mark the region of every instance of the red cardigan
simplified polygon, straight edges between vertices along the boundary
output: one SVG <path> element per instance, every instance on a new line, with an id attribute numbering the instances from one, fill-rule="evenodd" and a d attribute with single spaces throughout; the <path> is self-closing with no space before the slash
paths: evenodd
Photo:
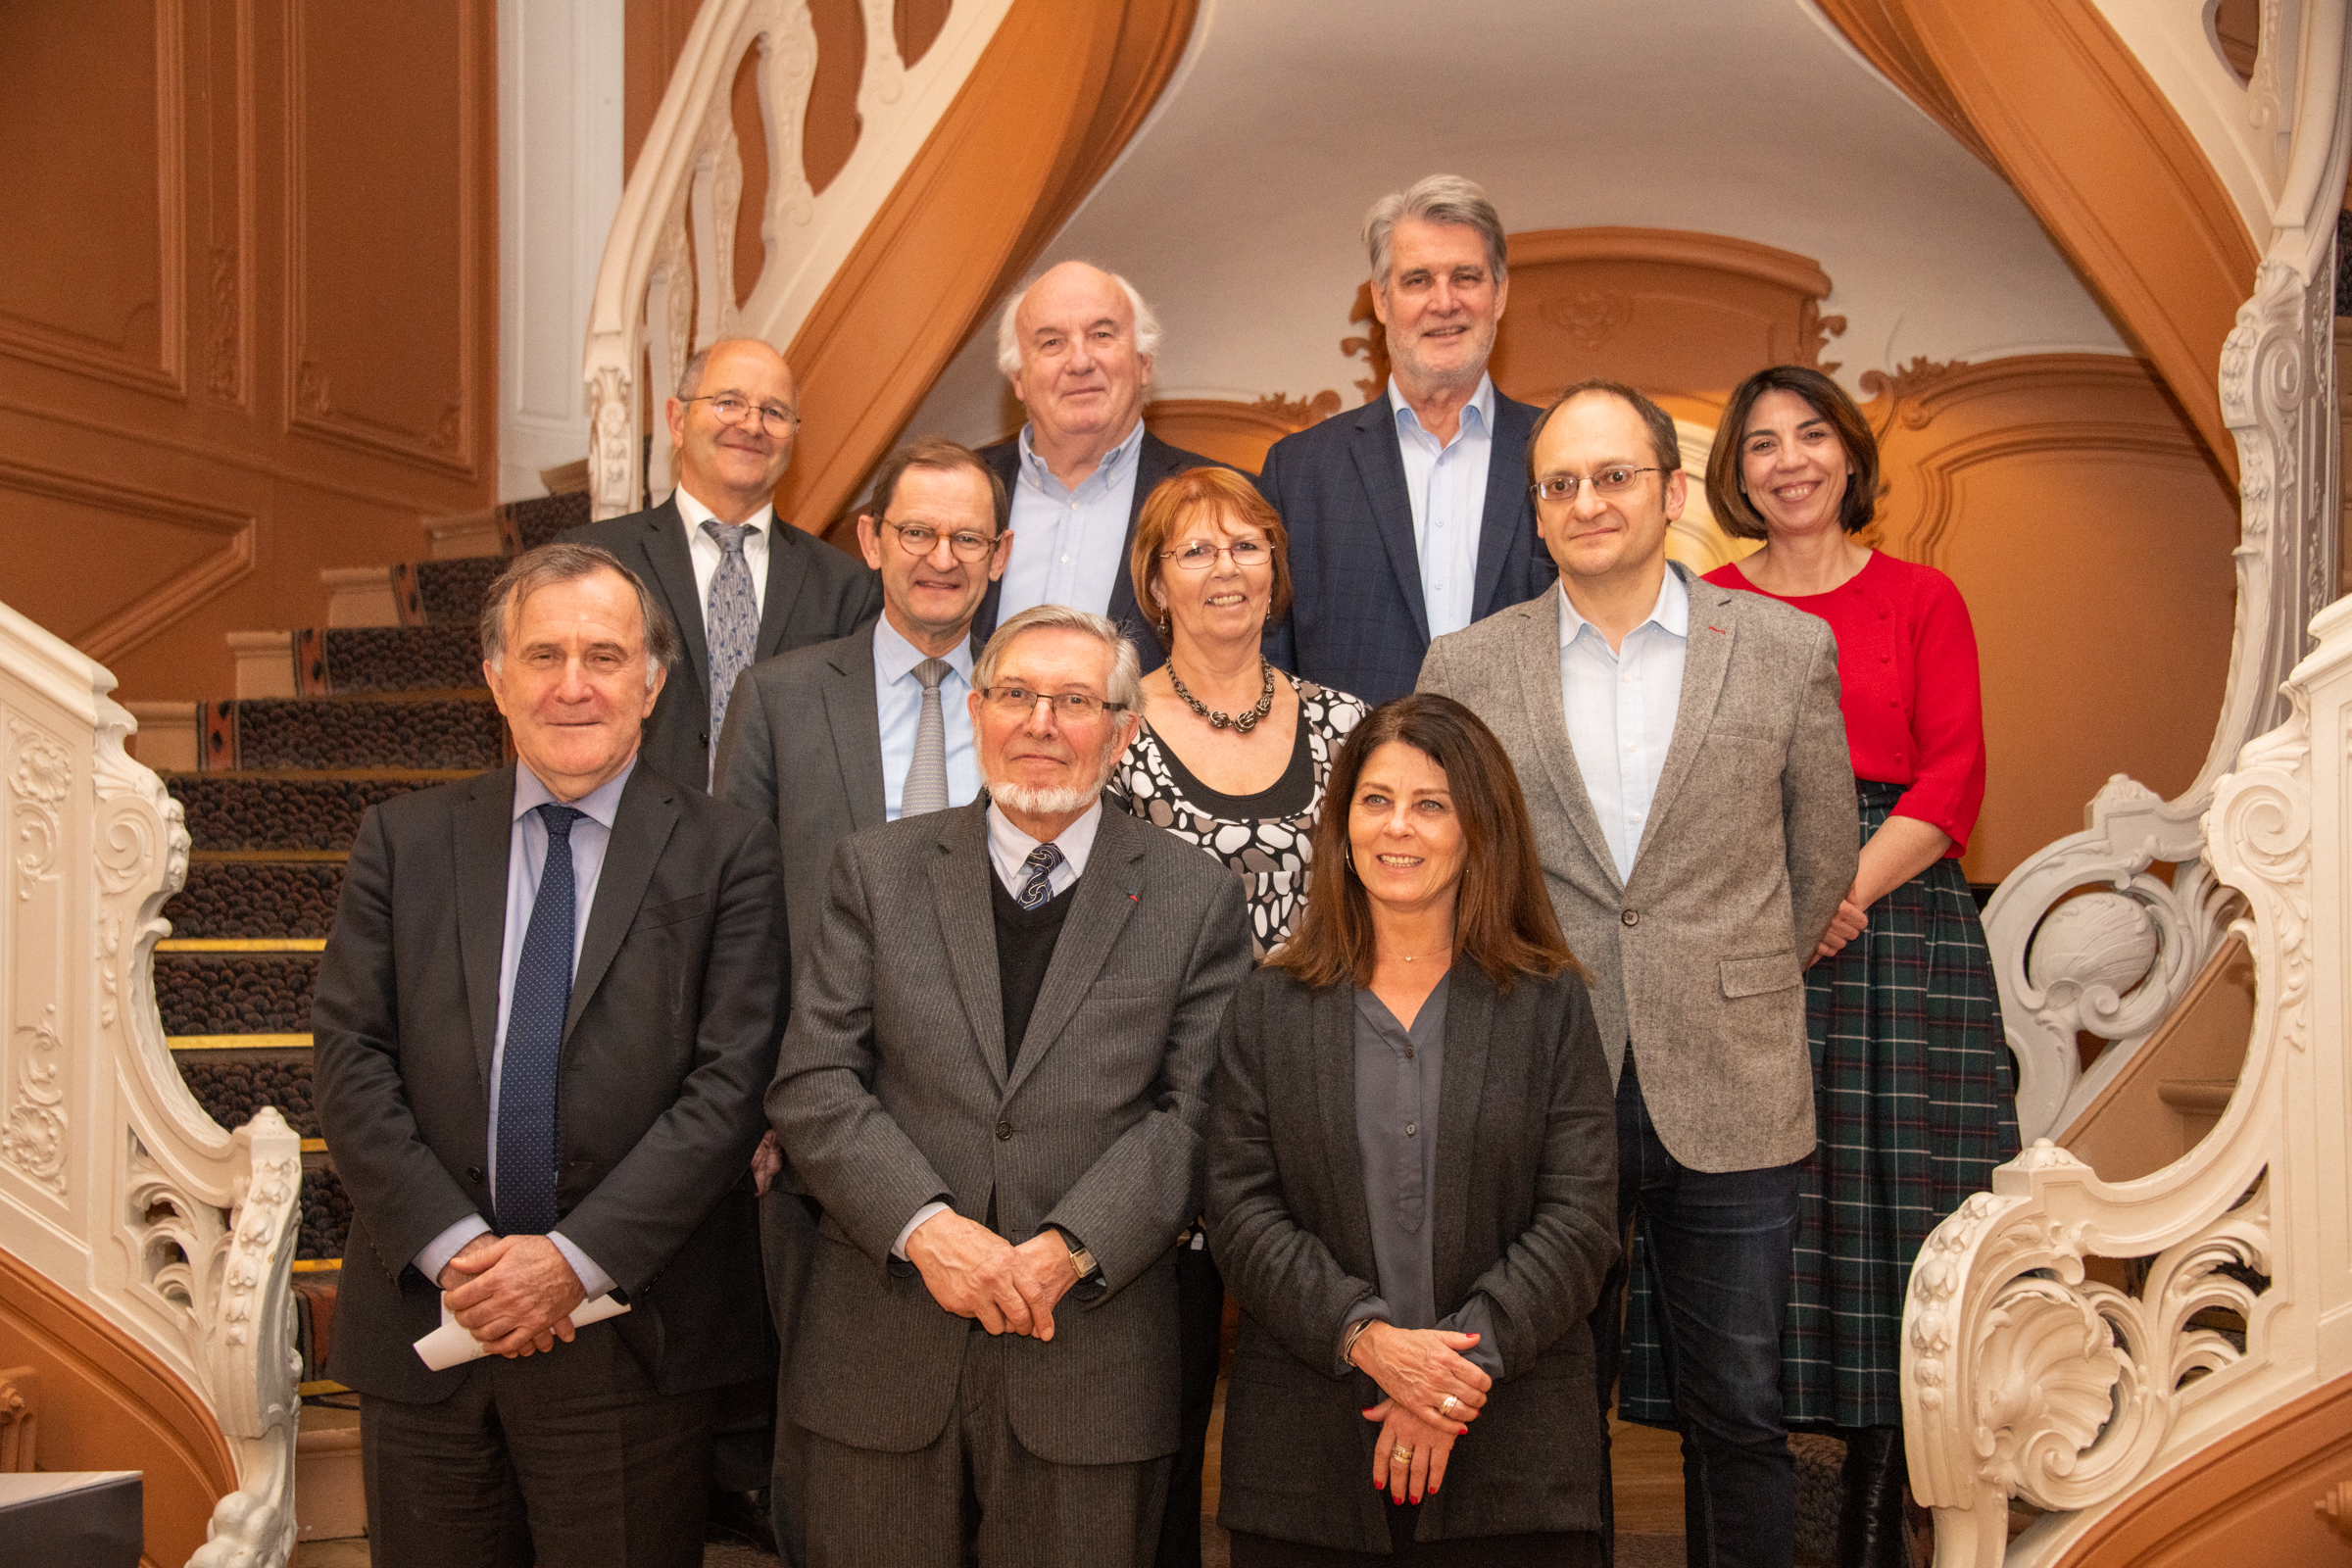
<path id="1" fill-rule="evenodd" d="M 1948 577 L 1934 568 L 1874 552 L 1862 570 L 1832 593 L 1792 597 L 1766 595 L 1828 621 L 1838 642 L 1842 714 L 1856 777 L 1907 787 L 1891 812 L 1925 821 L 1950 835 L 1949 858 L 1961 855 L 1982 806 L 1985 773 L 1979 662 L 1973 627 L 1962 596 Z M 1706 580 L 1723 587 L 1761 593 L 1733 563 L 1706 574 Z"/>

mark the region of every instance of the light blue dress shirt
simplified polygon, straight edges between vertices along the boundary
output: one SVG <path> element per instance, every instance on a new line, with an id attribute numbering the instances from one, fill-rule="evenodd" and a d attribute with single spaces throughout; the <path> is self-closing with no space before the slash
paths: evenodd
<path id="1" fill-rule="evenodd" d="M 1389 389 L 1411 506 L 1418 561 L 1431 638 L 1466 628 L 1474 617 L 1477 561 L 1492 450 L 1495 393 L 1490 376 L 1483 376 L 1472 399 L 1461 411 L 1453 439 L 1442 445 L 1421 423 L 1392 377 Z"/>
<path id="2" fill-rule="evenodd" d="M 1058 604 L 1106 614 L 1117 578 L 1128 569 L 1126 545 L 1144 430 L 1141 420 L 1074 490 L 1066 489 L 1033 449 L 1029 425 L 1019 435 L 1019 461 L 1010 501 L 1009 528 L 1018 538 L 1002 581 L 998 624 L 1038 604 Z"/>
<path id="3" fill-rule="evenodd" d="M 1040 842 L 1013 824 L 992 803 L 986 813 L 989 855 L 994 871 L 1007 892 L 1017 895 L 1029 877 L 1024 862 Z M 1059 897 L 1082 876 L 1102 820 L 1102 807 L 1099 800 L 1054 841 L 1064 857 L 1047 875 L 1052 897 Z M 933 1216 L 952 1207 L 947 1201 L 935 1200 L 921 1205 L 904 1226 L 892 1248 L 892 1255 L 905 1260 L 906 1244 L 912 1233 Z"/>
<path id="4" fill-rule="evenodd" d="M 547 854 L 547 830 L 537 808 L 558 799 L 527 765 L 517 764 L 514 796 L 497 1017 L 489 1078 L 488 1174 L 494 1204 L 497 1188 L 498 1111 L 503 1054 L 515 978 Z M 614 778 L 569 805 L 584 813 L 569 834 L 575 888 L 573 961 L 575 973 L 617 807 L 637 760 L 633 758 Z M 477 1213 L 453 1223 L 416 1255 L 416 1266 L 428 1281 L 437 1281 L 448 1262 L 469 1240 L 491 1228 Z M 614 1280 L 559 1231 L 548 1236 L 569 1263 L 590 1299 L 614 1289 Z"/>
<path id="5" fill-rule="evenodd" d="M 887 613 L 876 620 L 874 630 L 875 681 L 887 820 L 896 821 L 902 816 L 905 782 L 913 758 L 923 694 L 922 684 L 912 671 L 926 657 L 892 626 Z M 980 786 L 968 698 L 970 693 L 973 660 L 968 637 L 945 658 L 951 669 L 939 686 L 945 730 L 948 800 L 952 807 L 975 800 Z"/>
<path id="6" fill-rule="evenodd" d="M 1558 590 L 1563 705 L 1566 727 L 1586 788 L 1622 884 L 1629 880 L 1675 729 L 1688 645 L 1689 594 L 1683 578 L 1670 563 L 1650 615 L 1625 635 L 1620 650 L 1613 653 L 1601 633 L 1577 612 L 1563 586 Z"/>

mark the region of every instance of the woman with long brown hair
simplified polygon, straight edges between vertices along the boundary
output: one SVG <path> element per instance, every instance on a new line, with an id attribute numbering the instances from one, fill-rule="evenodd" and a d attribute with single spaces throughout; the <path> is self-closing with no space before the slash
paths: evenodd
<path id="1" fill-rule="evenodd" d="M 1208 1201 L 1213 1250 L 1245 1313 L 1223 1430 L 1221 1511 L 1237 1567 L 1352 1563 L 1584 1564 L 1596 1561 L 1605 1460 L 1587 1320 L 1615 1254 L 1615 1140 L 1610 1082 L 1582 977 L 1548 902 L 1524 800 L 1502 749 L 1471 710 L 1446 697 L 1415 694 L 1374 710 L 1341 750 L 1316 834 L 1318 871 L 1295 936 L 1242 986 L 1225 1019 L 1210 1121 Z"/>

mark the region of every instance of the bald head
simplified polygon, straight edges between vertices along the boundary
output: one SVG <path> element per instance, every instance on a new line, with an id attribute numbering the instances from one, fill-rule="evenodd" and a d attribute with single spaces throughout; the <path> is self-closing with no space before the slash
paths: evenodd
<path id="1" fill-rule="evenodd" d="M 666 413 L 680 485 L 723 521 L 739 522 L 768 503 L 790 461 L 798 424 L 797 389 L 789 366 L 774 348 L 759 339 L 737 338 L 715 342 L 688 363 L 677 395 L 667 400 Z"/>
<path id="2" fill-rule="evenodd" d="M 1125 279 L 1082 262 L 1065 262 L 1048 270 L 1008 306 L 1000 323 L 999 363 L 1030 416 L 1033 441 L 1042 451 L 1101 454 L 1126 437 L 1137 424 L 1158 336 L 1158 325 L 1141 297 Z"/>

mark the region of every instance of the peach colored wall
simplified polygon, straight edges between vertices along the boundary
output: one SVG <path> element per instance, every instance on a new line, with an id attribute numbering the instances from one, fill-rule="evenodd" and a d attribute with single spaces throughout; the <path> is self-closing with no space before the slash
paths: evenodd
<path id="1" fill-rule="evenodd" d="M 224 695 L 234 682 L 223 632 L 321 621 L 319 568 L 408 560 L 423 553 L 418 518 L 488 506 L 495 486 L 495 209 L 494 18 L 492 0 L 420 0 L 393 9 L 312 0 L 83 0 L 17 9 L 0 32 L 0 145 L 28 150 L 12 163 L 13 192 L 0 217 L 0 598 L 110 664 L 129 699 Z"/>

